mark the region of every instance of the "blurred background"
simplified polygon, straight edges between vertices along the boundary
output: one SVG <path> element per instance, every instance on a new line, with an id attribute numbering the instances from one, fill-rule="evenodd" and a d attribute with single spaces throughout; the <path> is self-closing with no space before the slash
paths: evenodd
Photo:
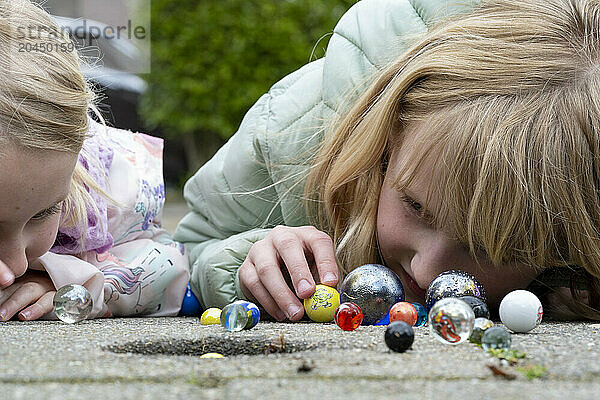
<path id="1" fill-rule="evenodd" d="M 166 190 L 166 202 L 163 214 L 163 227 L 172 232 L 187 209 L 182 197 L 183 185 L 190 176 L 219 149 L 236 130 L 246 112 L 258 98 L 280 79 L 305 64 L 323 56 L 332 31 L 341 16 L 357 0 L 34 0 L 41 4 L 63 28 L 68 29 L 85 62 L 83 72 L 101 96 L 100 111 L 110 125 L 165 138 L 164 171 Z M 105 34 L 121 26 L 128 28 L 123 36 L 115 38 Z M 140 26 L 145 34 L 141 40 L 132 40 L 131 31 Z"/>
<path id="2" fill-rule="evenodd" d="M 244 114 L 259 97 L 281 78 L 308 62 L 323 56 L 332 30 L 341 16 L 357 0 L 69 0 L 38 0 L 40 4 L 63 26 L 77 33 L 75 40 L 81 53 L 92 65 L 84 69 L 84 74 L 94 82 L 97 90 L 103 97 L 100 108 L 107 121 L 117 127 L 145 132 L 165 139 L 164 173 L 168 188 L 180 190 L 183 184 L 236 130 Z M 108 39 L 98 32 L 106 26 L 122 26 L 129 22 L 143 26 L 147 36 L 145 41 L 139 41 L 135 47 L 127 37 Z"/>

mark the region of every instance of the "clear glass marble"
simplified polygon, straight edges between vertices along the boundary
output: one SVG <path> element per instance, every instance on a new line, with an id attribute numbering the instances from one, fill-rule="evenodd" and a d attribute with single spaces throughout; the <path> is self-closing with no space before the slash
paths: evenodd
<path id="1" fill-rule="evenodd" d="M 251 329 L 257 325 L 260 320 L 260 311 L 258 307 L 253 303 L 248 301 L 242 300 L 237 300 L 232 304 L 241 304 L 246 310 L 248 314 L 248 320 L 247 324 L 244 329 Z"/>
<path id="2" fill-rule="evenodd" d="M 495 325 L 491 320 L 483 317 L 475 318 L 474 324 L 473 331 L 469 338 L 469 342 L 477 344 L 481 344 L 481 339 L 485 331 Z"/>
<path id="3" fill-rule="evenodd" d="M 486 351 L 493 349 L 502 349 L 506 350 L 510 349 L 511 343 L 511 336 L 507 329 L 501 326 L 493 326 L 485 331 L 482 336 L 481 341 L 482 348 Z"/>
<path id="4" fill-rule="evenodd" d="M 70 324 L 79 322 L 87 318 L 91 312 L 93 307 L 93 300 L 88 290 L 83 286 L 75 284 L 69 284 L 58 289 L 54 296 L 53 302 L 55 315 L 62 321 Z"/>
<path id="5" fill-rule="evenodd" d="M 235 332 L 243 330 L 248 324 L 249 317 L 247 309 L 241 304 L 232 303 L 224 307 L 221 313 L 220 320 L 220 324 L 226 329 L 231 332 Z"/>
<path id="6" fill-rule="evenodd" d="M 439 341 L 445 344 L 456 345 L 468 340 L 472 332 L 475 318 L 474 313 L 470 306 L 463 301 L 456 298 L 445 298 L 436 302 L 429 312 L 428 318 L 429 328 L 432 335 Z"/>

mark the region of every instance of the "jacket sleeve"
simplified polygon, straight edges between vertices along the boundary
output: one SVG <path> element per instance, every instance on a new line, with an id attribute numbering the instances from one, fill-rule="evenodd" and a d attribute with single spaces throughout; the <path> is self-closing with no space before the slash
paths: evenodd
<path id="1" fill-rule="evenodd" d="M 305 87 L 319 88 L 317 94 L 320 99 L 320 85 L 314 85 L 313 81 L 320 81 L 322 74 L 322 60 L 317 60 L 306 65 L 275 84 L 268 93 L 264 94 L 245 115 L 238 130 L 230 139 L 184 186 L 184 196 L 191 211 L 180 222 L 174 234 L 174 239 L 184 244 L 190 255 L 191 287 L 203 307 L 222 307 L 239 298 L 244 298 L 237 275 L 239 267 L 245 259 L 252 244 L 264 238 L 273 226 L 284 223 L 280 195 L 277 191 L 279 180 L 274 177 L 268 147 L 267 135 L 276 135 L 280 131 L 279 120 L 291 120 L 293 115 L 304 113 L 302 100 L 294 103 L 294 98 L 300 96 Z"/>
<path id="2" fill-rule="evenodd" d="M 237 270 L 245 258 L 252 244 L 266 236 L 268 229 L 256 229 L 266 225 L 266 209 L 279 216 L 279 211 L 276 205 L 276 194 L 268 187 L 272 184 L 255 135 L 256 131 L 265 129 L 271 94 L 264 94 L 246 115 L 239 129 L 219 151 L 189 179 L 184 188 L 184 197 L 191 211 L 179 223 L 174 233 L 175 240 L 183 243 L 189 255 L 190 273 L 190 286 L 203 308 L 216 307 L 221 308 L 239 298 L 244 298 L 237 277 Z"/>
<path id="3" fill-rule="evenodd" d="M 278 224 L 295 225 L 302 224 L 301 193 L 291 196 L 292 188 L 286 187 L 285 177 L 293 173 L 298 177 L 305 173 L 304 166 L 283 162 L 285 154 L 300 154 L 310 148 L 311 140 L 317 140 L 320 133 L 315 121 L 324 121 L 333 116 L 350 89 L 361 84 L 379 67 L 383 65 L 405 48 L 409 36 L 426 31 L 428 22 L 452 10 L 449 0 L 363 0 L 354 5 L 340 20 L 329 43 L 325 58 L 311 62 L 278 82 L 246 114 L 239 129 L 223 147 L 185 185 L 184 196 L 191 210 L 180 222 L 174 234 L 175 240 L 183 242 L 190 254 L 191 287 L 203 307 L 222 307 L 238 298 L 243 298 L 237 273 L 252 244 L 266 236 L 269 228 Z"/>

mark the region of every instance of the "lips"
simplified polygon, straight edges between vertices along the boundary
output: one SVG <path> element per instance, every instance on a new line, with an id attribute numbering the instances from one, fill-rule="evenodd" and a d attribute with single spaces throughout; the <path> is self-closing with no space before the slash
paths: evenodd
<path id="1" fill-rule="evenodd" d="M 403 268 L 402 271 L 402 275 L 406 284 L 412 293 L 418 296 L 419 297 L 424 298 L 425 296 L 426 291 L 425 290 L 420 288 L 416 281 L 409 275 L 407 273 Z"/>

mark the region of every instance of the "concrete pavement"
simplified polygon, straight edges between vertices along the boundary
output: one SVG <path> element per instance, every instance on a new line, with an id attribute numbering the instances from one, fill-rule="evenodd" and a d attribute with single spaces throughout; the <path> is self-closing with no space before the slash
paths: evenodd
<path id="1" fill-rule="evenodd" d="M 361 327 L 355 332 L 343 332 L 334 324 L 262 322 L 252 330 L 231 334 L 219 326 L 200 326 L 197 318 L 150 318 L 145 319 L 112 319 L 87 321 L 74 325 L 43 321 L 28 323 L 10 322 L 0 325 L 0 397 L 8 399 L 80 399 L 84 398 L 153 399 L 239 399 L 357 399 L 370 398 L 393 399 L 596 399 L 600 398 L 600 324 L 576 322 L 562 323 L 544 323 L 529 334 L 513 335 L 513 348 L 525 352 L 527 357 L 517 362 L 517 367 L 540 366 L 548 368 L 541 377 L 530 380 L 513 366 L 503 368 L 517 379 L 509 380 L 494 375 L 486 365 L 491 357 L 469 342 L 456 346 L 443 345 L 430 336 L 427 327 L 415 328 L 416 338 L 411 350 L 402 354 L 389 352 L 383 340 L 384 327 Z M 201 359 L 198 355 L 215 351 L 229 355 L 224 359 Z"/>

